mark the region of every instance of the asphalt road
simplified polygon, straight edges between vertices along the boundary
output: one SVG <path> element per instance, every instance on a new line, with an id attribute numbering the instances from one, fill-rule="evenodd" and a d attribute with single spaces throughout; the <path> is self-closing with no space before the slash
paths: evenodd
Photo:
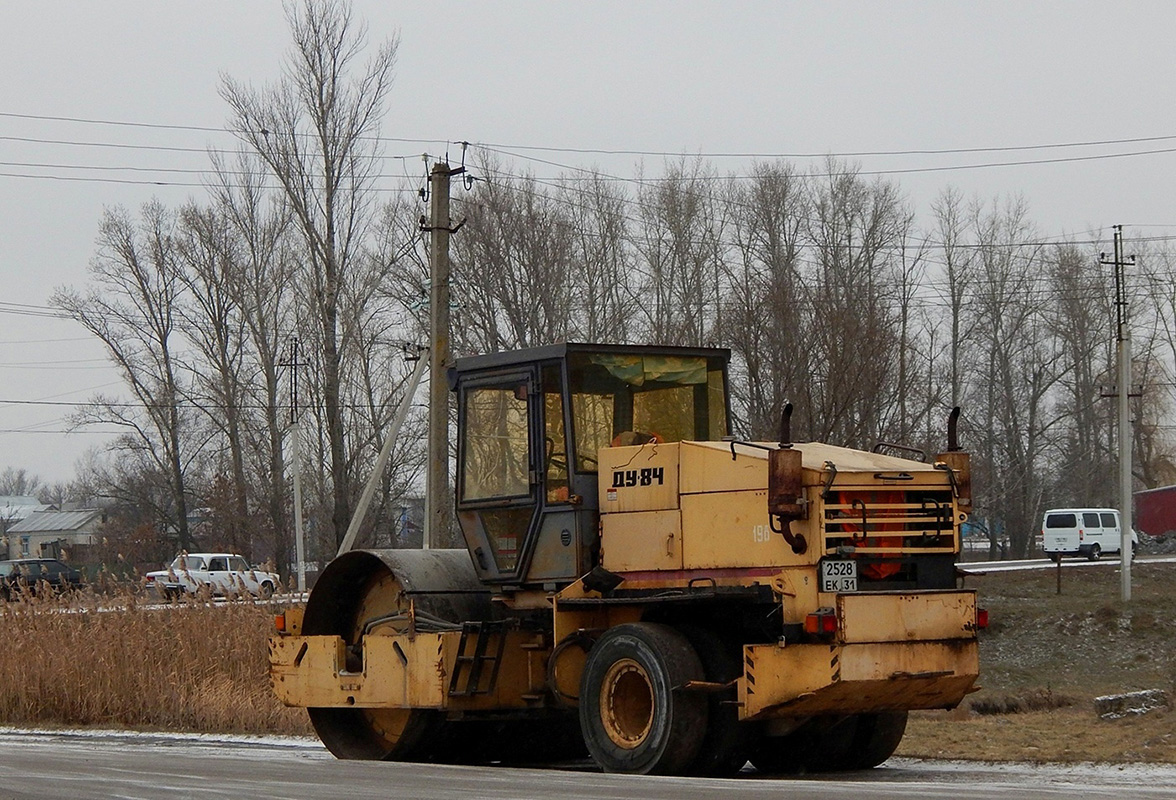
<path id="1" fill-rule="evenodd" d="M 982 765 L 894 759 L 873 771 L 808 778 L 766 778 L 749 773 L 727 780 L 606 775 L 586 769 L 527 769 L 336 761 L 319 744 L 303 740 L 258 740 L 192 736 L 90 732 L 56 732 L 0 730 L 0 800 L 110 800 L 117 797 L 132 800 L 315 800 L 345 797 L 351 800 L 448 800 L 452 798 L 563 800 L 743 800 L 799 798 L 806 800 L 871 800 L 889 798 L 1001 798 L 1005 800 L 1058 800 L 1062 798 L 1176 798 L 1176 768 L 1164 766 L 1037 766 L 1016 764 Z"/>

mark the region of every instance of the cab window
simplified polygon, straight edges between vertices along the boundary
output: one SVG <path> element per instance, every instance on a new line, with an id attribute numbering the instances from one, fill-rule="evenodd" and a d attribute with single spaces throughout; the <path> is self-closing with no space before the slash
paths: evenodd
<path id="1" fill-rule="evenodd" d="M 653 356 L 600 353 L 576 353 L 568 358 L 575 446 L 575 468 L 580 471 L 595 472 L 598 451 L 601 447 L 643 443 L 648 441 L 717 440 L 727 435 L 726 378 L 721 360 L 683 356 Z"/>
<path id="2" fill-rule="evenodd" d="M 524 497 L 530 494 L 527 395 L 526 383 L 471 388 L 465 394 L 464 460 L 462 474 L 462 501 L 496 498 Z"/>

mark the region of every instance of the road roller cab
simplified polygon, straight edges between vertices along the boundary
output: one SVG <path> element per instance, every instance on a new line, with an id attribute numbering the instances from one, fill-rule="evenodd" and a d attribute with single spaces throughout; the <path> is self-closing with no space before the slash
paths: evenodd
<path id="1" fill-rule="evenodd" d="M 600 482 L 599 450 L 610 445 L 635 445 L 724 438 L 728 431 L 727 350 L 713 349 L 563 344 L 554 346 L 460 359 L 449 370 L 449 384 L 457 396 L 458 418 L 456 497 L 459 523 L 479 577 L 489 585 L 557 589 L 577 579 L 598 564 L 598 489 Z M 661 485 L 666 478 L 637 468 L 621 480 Z M 615 479 L 611 471 L 604 478 L 606 483 Z"/>

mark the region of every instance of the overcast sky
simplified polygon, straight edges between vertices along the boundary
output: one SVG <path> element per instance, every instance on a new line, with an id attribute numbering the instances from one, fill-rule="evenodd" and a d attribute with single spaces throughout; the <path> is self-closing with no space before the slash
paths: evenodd
<path id="1" fill-rule="evenodd" d="M 354 7 L 375 40 L 400 34 L 399 62 L 382 134 L 400 140 L 387 145 L 389 172 L 421 172 L 420 153 L 442 154 L 446 141 L 469 141 L 568 166 L 597 166 L 615 176 L 658 172 L 662 157 L 584 151 L 703 154 L 722 172 L 745 173 L 750 160 L 717 154 L 791 154 L 801 168 L 814 163 L 807 155 L 958 149 L 971 152 L 854 157 L 864 171 L 932 170 L 892 174 L 925 226 L 931 199 L 947 185 L 984 198 L 1022 194 L 1043 237 L 1105 235 L 1113 223 L 1150 237 L 1176 231 L 1176 106 L 1173 83 L 1176 3 L 820 2 L 409 2 L 357 0 Z M 134 209 L 154 197 L 173 205 L 198 197 L 206 147 L 232 146 L 222 129 L 227 115 L 217 90 L 221 74 L 259 85 L 276 79 L 288 42 L 282 5 L 274 0 L 47 0 L 11 2 L 0 4 L 0 63 L 4 84 L 0 115 L 0 466 L 24 467 L 50 481 L 71 479 L 78 456 L 111 437 L 96 430 L 65 434 L 68 403 L 118 389 L 117 377 L 79 326 L 44 315 L 48 297 L 60 285 L 84 286 L 102 208 L 119 204 Z M 560 171 L 536 160 L 509 162 L 545 178 Z M 1100 142 L 1107 144 L 988 152 L 977 150 Z M 1063 162 L 956 169 L 968 165 L 1067 159 Z"/>

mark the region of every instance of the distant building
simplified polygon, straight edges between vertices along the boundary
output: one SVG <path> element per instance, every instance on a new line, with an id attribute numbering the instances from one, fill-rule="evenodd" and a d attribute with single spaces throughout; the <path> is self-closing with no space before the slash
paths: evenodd
<path id="1" fill-rule="evenodd" d="M 1166 486 L 1153 489 L 1135 492 L 1134 497 L 1135 512 L 1133 523 L 1137 529 L 1152 536 L 1161 536 L 1176 530 L 1176 486 Z"/>
<path id="2" fill-rule="evenodd" d="M 38 498 L 30 496 L 0 496 L 0 546 L 5 546 L 9 529 L 14 525 L 36 512 L 53 510 L 53 506 L 42 504 Z"/>
<path id="3" fill-rule="evenodd" d="M 52 510 L 53 506 L 43 504 L 36 497 L 28 496 L 0 496 L 0 527 L 6 523 L 11 524 L 26 518 L 31 514 L 38 511 Z"/>
<path id="4" fill-rule="evenodd" d="M 100 532 L 104 521 L 104 512 L 98 508 L 74 511 L 39 510 L 9 526 L 6 537 L 7 558 L 42 557 L 62 558 L 73 561 L 85 561 L 90 548 L 100 542 Z"/>

